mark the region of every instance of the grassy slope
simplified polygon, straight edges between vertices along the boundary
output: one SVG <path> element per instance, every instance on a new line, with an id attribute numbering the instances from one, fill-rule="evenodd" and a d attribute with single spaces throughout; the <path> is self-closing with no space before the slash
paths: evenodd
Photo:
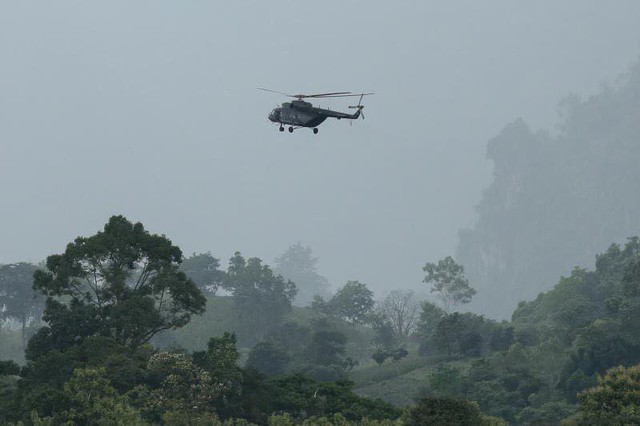
<path id="1" fill-rule="evenodd" d="M 381 366 L 372 362 L 365 366 L 351 372 L 350 377 L 355 383 L 355 392 L 360 395 L 373 398 L 379 398 L 396 405 L 401 406 L 411 404 L 420 393 L 429 389 L 429 377 L 434 368 L 444 360 L 440 357 L 424 357 L 417 354 L 417 350 L 410 348 L 410 354 L 405 358 L 399 361 L 387 360 Z M 454 365 L 463 369 L 468 367 L 469 361 L 449 361 L 447 365 Z"/>
<path id="2" fill-rule="evenodd" d="M 387 360 L 381 365 L 372 362 L 365 366 L 351 372 L 350 377 L 355 383 L 354 391 L 360 395 L 375 398 L 380 398 L 396 405 L 402 406 L 410 404 L 417 395 L 420 389 L 428 384 L 428 376 L 434 366 L 429 359 L 419 356 L 414 351 L 404 359 L 397 361 Z"/>

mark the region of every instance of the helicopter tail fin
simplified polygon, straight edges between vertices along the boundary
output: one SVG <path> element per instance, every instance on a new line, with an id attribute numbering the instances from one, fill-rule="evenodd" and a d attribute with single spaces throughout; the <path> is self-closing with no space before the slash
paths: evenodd
<path id="1" fill-rule="evenodd" d="M 354 119 L 358 119 L 361 115 L 364 120 L 364 115 L 362 111 L 364 107 L 361 102 L 362 102 L 363 96 L 366 94 L 362 93 L 364 94 L 361 94 L 358 102 L 358 105 L 353 106 L 349 106 L 349 108 L 355 108 L 358 110 L 353 114 L 352 118 Z"/>

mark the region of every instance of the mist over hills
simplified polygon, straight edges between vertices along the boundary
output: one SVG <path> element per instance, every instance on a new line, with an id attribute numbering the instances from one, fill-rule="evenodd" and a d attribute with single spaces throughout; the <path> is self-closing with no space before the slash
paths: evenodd
<path id="1" fill-rule="evenodd" d="M 636 62 L 615 84 L 604 85 L 598 93 L 586 99 L 571 94 L 560 103 L 561 122 L 556 136 L 545 130 L 533 131 L 522 118 L 507 125 L 487 146 L 487 156 L 494 164 L 493 181 L 484 192 L 477 208 L 478 220 L 472 228 L 461 230 L 457 254 L 478 294 L 470 308 L 497 317 L 507 318 L 520 300 L 532 300 L 539 292 L 550 289 L 561 275 L 569 275 L 574 266 L 590 267 L 599 249 L 613 242 L 623 242 L 627 236 L 638 234 L 640 229 L 640 168 L 640 63 Z"/>

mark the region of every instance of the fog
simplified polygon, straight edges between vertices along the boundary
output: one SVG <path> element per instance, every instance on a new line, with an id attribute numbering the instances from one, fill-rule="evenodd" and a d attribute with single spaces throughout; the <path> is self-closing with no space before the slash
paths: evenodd
<path id="1" fill-rule="evenodd" d="M 640 2 L 575 1 L 529 2 L 492 1 L 424 2 L 179 2 L 0 2 L 0 182 L 3 194 L 0 212 L 0 263 L 41 260 L 53 253 L 60 253 L 75 236 L 95 234 L 112 214 L 123 214 L 153 232 L 165 234 L 186 253 L 210 251 L 225 262 L 237 249 L 270 262 L 296 241 L 312 247 L 321 272 L 335 288 L 351 278 L 363 281 L 378 293 L 399 287 L 424 289 L 422 265 L 454 253 L 460 229 L 474 225 L 475 208 L 491 176 L 491 163 L 485 159 L 486 144 L 508 123 L 522 116 L 533 129 L 555 129 L 558 102 L 570 92 L 590 96 L 606 81 L 612 81 L 638 57 Z M 365 101 L 365 121 L 326 121 L 316 136 L 306 129 L 281 133 L 265 117 L 283 97 L 258 91 L 257 86 L 285 92 L 374 91 Z M 324 100 L 317 104 L 345 111 L 349 101 Z"/>

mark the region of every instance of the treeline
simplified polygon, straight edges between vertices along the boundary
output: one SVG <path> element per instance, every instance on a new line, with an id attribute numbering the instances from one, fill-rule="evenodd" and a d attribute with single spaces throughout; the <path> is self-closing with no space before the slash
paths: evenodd
<path id="1" fill-rule="evenodd" d="M 463 267 L 450 257 L 424 265 L 424 282 L 435 301 L 422 300 L 412 291 L 395 290 L 379 301 L 363 282 L 349 281 L 333 294 L 315 295 L 306 309 L 292 306 L 299 288 L 258 259 L 235 254 L 225 268 L 210 254 L 195 254 L 187 258 L 165 237 L 148 233 L 142 225 L 114 215 L 98 234 L 73 240 L 62 254 L 52 255 L 39 267 L 23 263 L 0 266 L 0 309 L 7 327 L 26 341 L 24 365 L 0 360 L 0 423 L 55 424 L 272 424 L 471 424 L 638 423 L 640 406 L 634 396 L 640 387 L 640 313 L 640 239 L 632 237 L 624 247 L 614 245 L 597 257 L 595 270 L 576 269 L 550 291 L 529 302 L 521 302 L 509 322 L 491 320 L 477 314 L 460 311 L 477 293 L 466 279 Z M 420 385 L 402 391 L 417 402 L 404 407 L 358 395 L 351 377 L 405 363 L 413 363 Z M 312 281 L 323 283 L 308 258 L 297 270 L 300 276 L 315 277 Z M 312 260 L 310 250 L 297 245 L 289 248 Z M 183 333 L 191 328 L 193 346 L 182 344 Z"/>
<path id="2" fill-rule="evenodd" d="M 293 283 L 275 274 L 257 258 L 246 259 L 236 252 L 224 274 L 217 267 L 217 261 L 209 256 L 194 257 L 184 266 L 190 268 L 194 281 L 181 269 L 182 252 L 165 237 L 148 233 L 140 223 L 132 223 L 120 216 L 114 216 L 96 236 L 78 238 L 67 246 L 63 254 L 49 256 L 44 267 L 36 268 L 23 264 L 8 266 L 7 278 L 18 284 L 1 288 L 3 312 L 26 324 L 38 315 L 37 309 L 16 301 L 35 301 L 32 294 L 28 297 L 7 290 L 22 284 L 25 295 L 31 287 L 46 298 L 42 311 L 44 325 L 31 336 L 26 347 L 26 365 L 22 367 L 10 361 L 0 363 L 0 423 L 21 421 L 36 424 L 218 424 L 221 420 L 231 424 L 266 423 L 271 414 L 286 413 L 285 418 L 300 419 L 338 415 L 347 420 L 397 419 L 402 412 L 389 404 L 357 396 L 351 390 L 352 383 L 344 380 L 327 383 L 297 375 L 268 379 L 253 368 L 239 368 L 235 334 L 228 333 L 210 338 L 205 350 L 188 353 L 180 350 L 159 351 L 150 344 L 154 337 L 186 325 L 193 316 L 204 312 L 206 301 L 202 291 L 213 292 L 217 286 L 231 292 L 247 341 L 258 340 L 271 333 L 291 307 L 296 288 Z"/>
<path id="3" fill-rule="evenodd" d="M 502 132 L 488 143 L 487 157 L 494 162 L 493 182 L 484 192 L 477 208 L 478 220 L 472 228 L 461 231 L 456 255 L 479 293 L 472 308 L 497 317 L 507 318 L 520 300 L 532 300 L 542 291 L 550 289 L 558 277 L 577 265 L 588 266 L 598 252 L 612 242 L 622 242 L 628 235 L 637 235 L 640 229 L 640 170 L 640 125 L 640 61 L 613 86 L 604 86 L 599 93 L 584 100 L 572 95 L 560 103 L 561 119 L 556 136 L 544 131 L 533 132 L 521 118 L 506 126 Z"/>
<path id="4" fill-rule="evenodd" d="M 275 273 L 258 258 L 246 258 L 236 252 L 225 271 L 211 254 L 195 255 L 183 262 L 181 250 L 165 237 L 148 233 L 140 223 L 132 223 L 122 216 L 113 216 L 98 234 L 78 238 L 68 245 L 64 253 L 51 255 L 41 267 L 26 264 L 4 265 L 1 271 L 4 278 L 0 290 L 3 318 L 18 323 L 27 340 L 24 367 L 12 361 L 0 361 L 0 423 L 53 424 L 351 424 L 421 424 L 425 419 L 466 418 L 486 422 L 477 405 L 455 398 L 426 398 L 406 411 L 385 402 L 355 395 L 345 373 L 358 363 L 344 355 L 347 336 L 340 328 L 355 328 L 376 318 L 379 323 L 398 328 L 398 337 L 409 333 L 410 325 L 402 321 L 395 323 L 374 307 L 373 294 L 364 284 L 351 280 L 329 298 L 315 297 L 307 327 L 286 320 L 297 292 L 296 284 Z M 211 337 L 203 350 L 188 351 L 176 346 L 158 350 L 151 342 L 171 342 L 170 331 L 185 327 L 193 317 L 201 315 L 216 291 L 225 291 L 230 299 L 232 320 L 247 347 L 252 347 L 244 367 L 239 366 L 238 340 L 233 332 Z M 29 325 L 38 322 L 32 333 L 28 336 Z"/>
<path id="5" fill-rule="evenodd" d="M 640 422 L 637 394 L 640 384 L 637 370 L 640 363 L 640 239 L 633 237 L 623 247 L 615 244 L 597 258 L 594 272 L 577 267 L 570 276 L 562 278 L 551 291 L 540 294 L 533 302 L 520 302 L 510 321 L 496 322 L 472 313 L 446 313 L 427 303 L 423 304 L 417 335 L 422 353 L 446 357 L 436 361 L 422 390 L 421 395 L 455 396 L 477 402 L 483 412 L 519 424 L 558 424 L 564 419 L 566 424 L 634 424 Z"/>

